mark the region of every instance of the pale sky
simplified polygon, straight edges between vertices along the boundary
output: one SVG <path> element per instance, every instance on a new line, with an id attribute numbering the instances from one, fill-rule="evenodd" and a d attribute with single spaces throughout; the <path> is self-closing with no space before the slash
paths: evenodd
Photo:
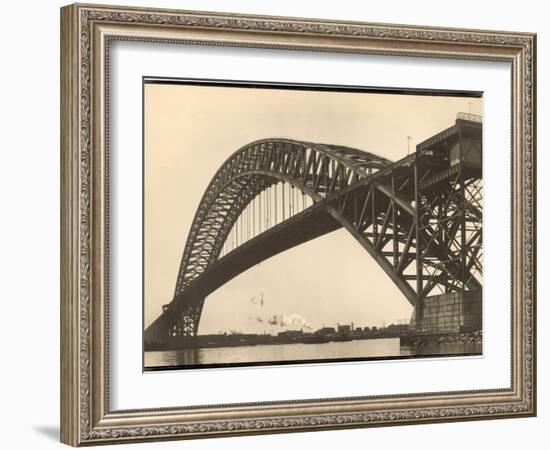
<path id="1" fill-rule="evenodd" d="M 160 314 L 162 305 L 171 301 L 187 235 L 202 195 L 217 170 L 234 151 L 251 141 L 272 137 L 344 145 L 371 152 L 395 161 L 407 155 L 407 135 L 412 137 L 411 152 L 419 142 L 454 124 L 456 113 L 465 112 L 482 115 L 482 98 L 339 92 L 298 91 L 257 88 L 197 86 L 164 84 L 145 84 L 144 227 L 144 314 L 146 327 Z M 274 332 L 284 330 L 258 321 L 256 317 L 299 314 L 315 328 L 353 322 L 357 326 L 379 326 L 410 319 L 412 307 L 390 279 L 349 233 L 342 229 L 282 253 L 248 270 L 214 292 L 206 299 L 199 328 L 199 334 L 236 330 L 244 332 Z M 263 307 L 250 299 L 264 297 Z"/>

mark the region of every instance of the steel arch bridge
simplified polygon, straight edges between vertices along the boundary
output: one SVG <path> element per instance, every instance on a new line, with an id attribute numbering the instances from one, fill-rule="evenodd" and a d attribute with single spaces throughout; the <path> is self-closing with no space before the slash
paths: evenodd
<path id="1" fill-rule="evenodd" d="M 185 246 L 172 301 L 163 307 L 163 312 L 145 331 L 145 342 L 164 342 L 172 337 L 196 336 L 205 297 L 235 276 L 269 257 L 337 229 L 344 227 L 375 260 L 414 307 L 417 320 L 423 316 L 423 300 L 434 294 L 482 290 L 482 261 L 481 124 L 474 116 L 459 116 L 454 125 L 418 145 L 414 153 L 394 163 L 375 154 L 343 146 L 282 139 L 264 139 L 245 145 L 230 156 L 213 177 L 204 194 L 196 212 Z"/>

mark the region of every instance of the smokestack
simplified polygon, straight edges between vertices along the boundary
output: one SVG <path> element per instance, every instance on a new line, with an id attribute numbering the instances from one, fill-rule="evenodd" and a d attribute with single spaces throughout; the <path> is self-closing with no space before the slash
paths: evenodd
<path id="1" fill-rule="evenodd" d="M 351 322 L 351 331 L 355 330 L 354 329 L 354 324 L 355 323 Z"/>

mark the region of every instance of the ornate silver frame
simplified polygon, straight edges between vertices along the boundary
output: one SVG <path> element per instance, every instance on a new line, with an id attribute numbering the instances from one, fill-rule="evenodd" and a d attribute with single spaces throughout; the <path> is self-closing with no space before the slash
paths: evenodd
<path id="1" fill-rule="evenodd" d="M 319 430 L 325 429 L 528 416 L 536 415 L 535 262 L 536 229 L 535 194 L 535 139 L 536 35 L 529 33 L 458 29 L 227 14 L 74 4 L 61 9 L 61 308 L 61 441 L 74 446 L 153 440 Z M 106 235 L 106 169 L 108 126 L 106 105 L 109 44 L 114 39 L 336 52 L 505 61 L 512 65 L 512 195 L 513 201 L 512 236 L 512 384 L 509 389 L 299 401 L 153 410 L 111 411 L 109 407 L 107 362 L 108 358 L 108 301 L 105 295 L 108 280 L 105 262 L 108 250 Z"/>

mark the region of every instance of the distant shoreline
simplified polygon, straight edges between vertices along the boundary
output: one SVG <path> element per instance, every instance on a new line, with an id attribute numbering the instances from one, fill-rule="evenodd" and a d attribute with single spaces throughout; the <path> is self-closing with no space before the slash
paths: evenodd
<path id="1" fill-rule="evenodd" d="M 255 334 L 209 335 L 200 335 L 192 338 L 185 337 L 185 346 L 181 339 L 168 343 L 145 343 L 144 352 L 155 351 L 166 351 L 189 350 L 205 348 L 228 348 L 244 346 L 273 345 L 302 344 L 317 344 L 335 342 L 399 338 L 401 346 L 418 346 L 459 343 L 482 343 L 482 331 L 472 331 L 474 332 L 430 334 L 404 333 L 373 333 L 357 335 L 349 334 L 318 335 L 308 334 L 281 335 Z"/>

